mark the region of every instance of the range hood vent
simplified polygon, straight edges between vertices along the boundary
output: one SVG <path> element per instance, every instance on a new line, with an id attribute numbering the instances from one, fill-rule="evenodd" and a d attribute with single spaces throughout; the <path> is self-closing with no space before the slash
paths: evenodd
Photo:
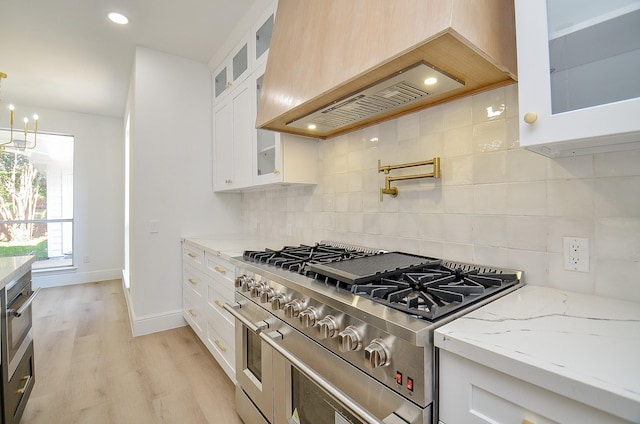
<path id="1" fill-rule="evenodd" d="M 333 131 L 379 115 L 383 115 L 394 109 L 419 101 L 429 96 L 434 96 L 449 92 L 464 86 L 464 82 L 444 72 L 425 62 L 420 62 L 387 78 L 303 117 L 287 123 L 287 126 L 312 132 L 325 133 Z"/>

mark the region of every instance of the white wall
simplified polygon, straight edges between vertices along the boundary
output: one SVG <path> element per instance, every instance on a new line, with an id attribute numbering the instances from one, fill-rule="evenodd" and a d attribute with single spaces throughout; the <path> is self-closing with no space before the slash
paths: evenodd
<path id="1" fill-rule="evenodd" d="M 448 103 L 322 142 L 320 146 L 320 185 L 307 188 L 292 187 L 269 191 L 243 193 L 243 216 L 246 230 L 264 237 L 287 239 L 287 226 L 293 229 L 292 242 L 311 242 L 327 239 L 374 247 L 418 253 L 435 257 L 524 270 L 526 283 L 631 300 L 640 301 L 639 281 L 636 276 L 640 273 L 640 150 L 554 159 L 549 159 L 519 147 L 517 85 L 506 87 Z M 384 184 L 384 175 L 377 172 L 377 159 L 385 165 L 430 159 L 436 156 L 442 157 L 442 178 L 397 182 L 398 198 L 385 197 L 383 202 L 379 202 L 379 190 Z M 562 238 L 566 236 L 585 237 L 590 239 L 591 265 L 589 273 L 567 271 L 563 269 Z M 504 111 L 503 115 L 487 118 L 487 107 Z M 423 168 L 405 170 L 412 173 Z"/>
<path id="2" fill-rule="evenodd" d="M 39 131 L 73 135 L 75 139 L 74 148 L 74 262 L 76 270 L 39 272 L 34 274 L 34 286 L 43 287 L 90 282 L 118 278 L 122 267 L 122 229 L 123 181 L 123 123 L 122 119 L 40 108 L 36 106 L 16 105 L 17 116 L 39 114 Z M 8 127 L 8 113 L 0 113 L 0 126 Z M 89 256 L 90 263 L 84 263 L 83 258 Z"/>
<path id="3" fill-rule="evenodd" d="M 213 195 L 212 191 L 211 98 L 211 76 L 207 65 L 144 48 L 137 48 L 129 100 L 131 116 L 130 268 L 129 273 L 131 286 L 128 299 L 133 332 L 138 335 L 184 325 L 182 316 L 181 257 L 181 237 L 196 234 L 216 234 L 241 231 L 240 206 L 241 197 L 236 194 Z M 158 232 L 152 234 L 149 230 L 150 221 L 157 221 Z"/>

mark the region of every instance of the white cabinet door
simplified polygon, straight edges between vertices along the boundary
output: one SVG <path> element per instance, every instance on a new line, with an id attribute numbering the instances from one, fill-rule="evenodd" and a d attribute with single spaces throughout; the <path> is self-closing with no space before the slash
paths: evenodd
<path id="1" fill-rule="evenodd" d="M 213 114 L 214 135 L 213 139 L 214 151 L 214 181 L 213 186 L 215 191 L 231 190 L 246 187 L 251 184 L 251 151 L 253 127 L 252 122 L 251 103 L 252 95 L 246 80 L 243 84 L 234 88 L 225 99 L 215 106 Z"/>
<path id="2" fill-rule="evenodd" d="M 231 182 L 233 178 L 233 108 L 231 102 L 222 102 L 216 106 L 213 113 L 214 135 L 214 167 L 213 171 L 214 179 L 213 184 L 215 190 L 222 190 L 230 187 Z"/>
<path id="3" fill-rule="evenodd" d="M 640 0 L 620 0 L 611 2 L 574 0 L 556 0 L 540 1 L 516 0 L 520 128 L 520 141 L 522 146 L 551 157 L 640 148 L 640 67 Z"/>

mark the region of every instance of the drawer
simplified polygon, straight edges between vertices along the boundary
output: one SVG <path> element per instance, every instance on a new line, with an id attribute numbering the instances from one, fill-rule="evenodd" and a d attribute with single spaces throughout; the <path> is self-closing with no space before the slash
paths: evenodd
<path id="1" fill-rule="evenodd" d="M 215 321 L 217 325 L 227 325 L 231 330 L 230 334 L 232 336 L 226 339 L 230 342 L 233 342 L 234 335 L 233 330 L 235 323 L 234 317 L 225 310 L 223 308 L 224 303 L 234 304 L 233 302 L 220 296 L 209 287 L 209 299 L 207 302 L 207 306 L 209 313 L 209 317 L 212 317 Z M 220 334 L 224 336 L 226 334 Z"/>
<path id="2" fill-rule="evenodd" d="M 208 274 L 221 281 L 227 281 L 232 287 L 235 279 L 235 268 L 231 262 L 215 254 L 206 251 L 205 256 L 205 270 Z"/>
<path id="3" fill-rule="evenodd" d="M 234 304 L 234 290 L 226 285 L 219 284 L 215 282 L 210 282 L 207 288 L 206 301 L 210 307 L 222 313 L 229 322 L 234 322 L 234 318 L 225 310 L 223 308 L 224 303 Z"/>
<path id="4" fill-rule="evenodd" d="M 213 312 L 209 312 L 206 324 L 206 343 L 208 347 L 212 352 L 218 361 L 224 361 L 227 367 L 228 367 L 235 371 L 235 336 L 234 329 L 225 323 L 220 324 L 213 315 Z M 231 335 L 231 341 L 228 340 L 230 333 Z M 223 368 L 226 367 L 222 364 Z M 228 333 L 223 335 L 222 333 Z"/>
<path id="5" fill-rule="evenodd" d="M 204 298 L 206 294 L 207 281 L 211 279 L 203 273 L 197 270 L 192 266 L 185 264 L 183 267 L 183 280 L 184 286 L 189 288 L 200 296 Z"/>
<path id="6" fill-rule="evenodd" d="M 440 349 L 439 378 L 439 419 L 442 423 L 453 424 L 462 422 L 473 424 L 508 423 L 524 423 L 547 424 L 565 423 L 598 424 L 621 424 L 627 422 L 595 408 L 591 405 L 581 403 L 527 382 L 484 366 L 446 351 Z"/>
<path id="7" fill-rule="evenodd" d="M 183 245 L 183 263 L 192 265 L 195 269 L 203 270 L 204 262 L 204 250 L 196 247 L 185 242 Z"/>
<path id="8" fill-rule="evenodd" d="M 203 306 L 203 299 L 196 294 L 188 287 L 183 287 L 183 316 L 198 335 L 202 337 L 204 330 L 204 324 L 205 320 Z"/>
<path id="9" fill-rule="evenodd" d="M 18 423 L 23 413 L 25 407 L 35 383 L 35 376 L 34 357 L 33 342 L 31 342 L 19 364 L 15 372 L 8 383 L 4 401 L 5 403 L 5 422 Z"/>

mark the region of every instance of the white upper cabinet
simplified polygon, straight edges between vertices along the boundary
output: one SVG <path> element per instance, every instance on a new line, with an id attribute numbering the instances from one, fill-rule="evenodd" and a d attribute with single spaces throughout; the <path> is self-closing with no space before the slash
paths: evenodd
<path id="1" fill-rule="evenodd" d="M 255 60 L 257 65 L 261 65 L 263 61 L 266 61 L 267 56 L 271 42 L 275 19 L 276 5 L 277 2 L 273 2 L 272 4 L 258 20 L 252 29 L 253 52 L 253 60 Z"/>
<path id="2" fill-rule="evenodd" d="M 520 141 L 522 146 L 550 157 L 566 156 L 640 148 L 640 44 L 640 0 L 613 0 L 609 1 L 589 0 L 554 0 L 540 1 L 516 0 L 516 17 L 518 64 L 520 128 Z"/>
<path id="3" fill-rule="evenodd" d="M 213 191 L 233 191 L 271 184 L 285 183 L 290 184 L 317 184 L 318 164 L 318 140 L 305 137 L 285 135 L 267 130 L 256 130 L 255 123 L 274 23 L 277 2 L 273 1 L 248 30 L 246 35 L 226 57 L 213 73 L 214 84 L 213 117 Z"/>
<path id="4" fill-rule="evenodd" d="M 214 101 L 226 94 L 233 85 L 241 83 L 249 75 L 250 65 L 250 42 L 247 34 L 228 56 L 225 60 L 213 73 L 213 79 Z"/>

